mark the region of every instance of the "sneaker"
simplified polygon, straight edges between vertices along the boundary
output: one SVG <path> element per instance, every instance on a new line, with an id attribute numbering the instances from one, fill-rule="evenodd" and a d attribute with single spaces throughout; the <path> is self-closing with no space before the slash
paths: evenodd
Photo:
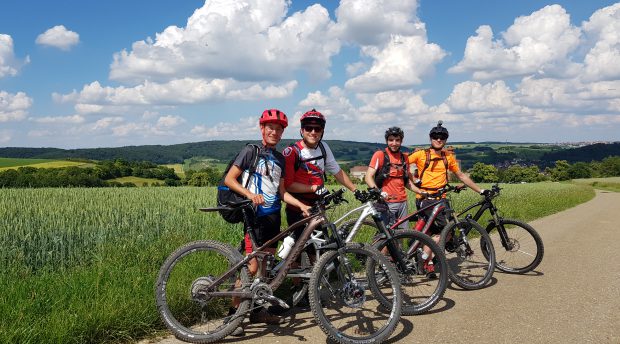
<path id="1" fill-rule="evenodd" d="M 426 273 L 427 278 L 432 279 L 436 279 L 437 277 L 436 272 L 435 274 L 434 263 L 433 265 L 431 261 L 430 265 L 429 263 L 425 263 L 425 266 L 424 266 Z"/>
<path id="2" fill-rule="evenodd" d="M 283 323 L 284 319 L 278 316 L 274 315 L 263 309 L 258 312 L 252 312 L 250 315 L 250 322 L 253 323 L 263 323 L 271 325 L 278 325 Z"/>
<path id="3" fill-rule="evenodd" d="M 230 336 L 237 337 L 241 337 L 245 335 L 245 332 L 242 326 L 238 326 L 230 335 Z"/>

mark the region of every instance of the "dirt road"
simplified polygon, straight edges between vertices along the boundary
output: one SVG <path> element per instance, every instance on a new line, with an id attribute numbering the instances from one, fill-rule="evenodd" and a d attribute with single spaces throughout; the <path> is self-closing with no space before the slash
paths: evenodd
<path id="1" fill-rule="evenodd" d="M 617 244 L 620 232 L 616 217 L 620 212 L 620 193 L 598 192 L 593 200 L 566 211 L 531 222 L 532 226 L 538 230 L 545 244 L 545 255 L 543 261 L 535 271 L 526 275 L 512 275 L 496 272 L 490 286 L 481 290 L 467 292 L 451 286 L 446 292 L 443 300 L 428 314 L 404 317 L 389 342 L 430 343 L 620 343 L 620 250 Z M 301 311 L 288 318 L 289 322 L 281 327 L 245 324 L 246 336 L 241 338 L 228 337 L 221 343 L 326 343 L 326 337 L 316 325 L 310 311 Z M 171 338 L 166 338 L 155 341 L 144 341 L 140 343 L 176 344 L 184 343 Z"/>

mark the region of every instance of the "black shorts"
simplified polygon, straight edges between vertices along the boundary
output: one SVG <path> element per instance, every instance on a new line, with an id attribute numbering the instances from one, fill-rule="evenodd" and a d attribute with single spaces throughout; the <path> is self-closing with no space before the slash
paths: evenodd
<path id="1" fill-rule="evenodd" d="M 431 225 L 427 234 L 432 235 L 440 235 L 442 230 L 447 224 L 447 218 L 444 211 L 441 211 L 436 217 L 434 221 Z M 416 200 L 416 206 L 418 210 L 428 205 L 436 202 L 436 200 L 428 200 Z M 425 221 L 428 221 L 432 213 L 434 207 L 431 207 L 423 211 L 421 215 L 424 217 Z"/>
<path id="2" fill-rule="evenodd" d="M 256 243 L 259 247 L 268 241 L 276 236 L 280 233 L 281 215 L 279 211 L 278 212 L 256 218 L 255 223 L 254 231 Z M 278 243 L 276 242 L 268 247 L 276 248 Z"/>

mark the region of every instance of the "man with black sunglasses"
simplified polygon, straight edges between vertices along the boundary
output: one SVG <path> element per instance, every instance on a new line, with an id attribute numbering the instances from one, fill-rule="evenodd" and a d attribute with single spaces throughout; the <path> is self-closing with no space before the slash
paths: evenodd
<path id="1" fill-rule="evenodd" d="M 356 187 L 345 172 L 341 169 L 327 143 L 322 141 L 326 122 L 324 115 L 313 109 L 303 114 L 300 119 L 301 128 L 300 133 L 302 139 L 284 149 L 283 154 L 285 158 L 285 184 L 286 190 L 304 203 L 309 205 L 323 193 L 327 192 L 324 186 L 327 171 L 333 175 L 339 183 L 355 193 Z M 291 204 L 287 204 L 286 209 L 287 221 L 289 225 L 302 219 L 303 215 L 300 209 Z"/>
<path id="2" fill-rule="evenodd" d="M 426 200 L 425 197 L 444 187 L 448 184 L 448 171 L 450 171 L 467 186 L 478 193 L 483 194 L 488 191 L 481 189 L 465 174 L 460 170 L 454 152 L 444 149 L 449 135 L 448 131 L 440 120 L 437 125 L 431 129 L 429 135 L 431 146 L 427 149 L 417 151 L 409 155 L 408 160 L 409 164 L 417 167 L 417 179 L 414 183 L 424 193 L 416 195 L 416 206 L 418 210 L 434 200 Z M 442 212 L 436 218 L 430 228 L 429 234 L 432 236 L 435 242 L 439 242 L 439 237 L 442 229 L 447 223 L 446 215 Z M 433 276 L 433 271 L 432 260 L 428 260 L 431 266 L 427 266 L 427 270 Z M 432 210 L 432 206 L 425 214 L 428 219 Z M 423 249 L 430 255 L 431 253 L 430 249 L 426 247 Z"/>

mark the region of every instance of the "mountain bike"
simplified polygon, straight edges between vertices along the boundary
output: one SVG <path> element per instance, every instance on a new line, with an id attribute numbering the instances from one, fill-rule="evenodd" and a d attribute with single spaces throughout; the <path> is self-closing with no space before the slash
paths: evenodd
<path id="1" fill-rule="evenodd" d="M 415 230 L 425 234 L 429 234 L 431 225 L 435 222 L 439 214 L 443 212 L 449 220 L 441 232 L 439 245 L 444 251 L 449 279 L 462 288 L 470 290 L 479 289 L 485 286 L 492 277 L 495 263 L 495 254 L 489 234 L 469 215 L 462 219 L 457 218 L 448 198 L 443 196 L 450 192 L 459 192 L 465 187 L 454 187 L 449 184 L 433 193 L 425 197 L 433 201 L 414 212 L 402 218 L 390 222 L 389 228 L 394 231 L 403 223 L 407 221 L 417 221 Z M 427 218 L 424 214 L 431 208 L 430 216 Z M 365 223 L 366 226 L 377 226 L 373 223 Z M 476 250 L 477 246 L 484 249 Z M 411 230 L 404 231 L 415 232 Z"/>
<path id="2" fill-rule="evenodd" d="M 210 343 L 221 339 L 234 331 L 249 312 L 271 305 L 287 308 L 287 303 L 272 294 L 281 284 L 312 234 L 316 229 L 323 233 L 325 241 L 321 248 L 322 255 L 312 269 L 308 283 L 310 307 L 319 326 L 330 338 L 340 343 L 377 343 L 387 339 L 394 330 L 400 318 L 402 297 L 398 275 L 394 266 L 385 256 L 369 245 L 346 243 L 337 235 L 335 225 L 326 218 L 326 210 L 343 202 L 343 189 L 319 199 L 314 205 L 310 216 L 292 225 L 275 237 L 256 249 L 251 217 L 253 206 L 249 200 L 229 205 L 226 209 L 242 207 L 244 216 L 244 224 L 253 244 L 254 251 L 244 257 L 230 245 L 212 240 L 197 241 L 184 245 L 171 254 L 163 264 L 157 278 L 155 292 L 157 306 L 161 319 L 178 339 L 196 343 Z M 266 249 L 296 229 L 305 227 L 286 258 L 276 263 L 276 257 Z M 375 279 L 368 276 L 368 261 L 375 261 L 373 275 L 383 275 L 388 281 L 378 286 Z M 255 277 L 250 276 L 247 265 L 251 258 L 258 258 L 261 268 Z M 390 306 L 386 307 L 376 299 L 378 294 L 392 296 Z M 222 207 L 200 209 L 204 211 L 220 211 Z M 237 300 L 238 306 L 232 308 L 233 300 Z"/>
<path id="3" fill-rule="evenodd" d="M 488 210 L 492 217 L 486 229 L 490 236 L 495 248 L 496 260 L 495 267 L 499 270 L 508 273 L 522 274 L 531 271 L 537 267 L 543 259 L 544 251 L 544 246 L 541 238 L 535 229 L 528 224 L 521 221 L 502 217 L 497 208 L 492 201 L 495 197 L 499 196 L 501 189 L 498 184 L 494 184 L 487 195 L 485 195 L 484 199 L 468 207 L 456 216 L 461 216 L 466 213 L 475 208 L 480 207 L 473 216 L 474 220 L 478 221 L 485 211 Z"/>
<path id="4" fill-rule="evenodd" d="M 387 205 L 379 189 L 370 189 L 356 194 L 356 199 L 364 204 L 351 210 L 334 222 L 338 226 L 338 233 L 345 238 L 345 242 L 352 242 L 358 239 L 365 241 L 369 239 L 362 236 L 374 235 L 371 240 L 374 247 L 378 250 L 387 254 L 394 263 L 400 276 L 401 287 L 403 294 L 402 314 L 413 315 L 428 311 L 442 298 L 448 283 L 447 267 L 443 251 L 429 236 L 417 231 L 407 230 L 389 230 L 385 225 L 381 217 L 381 212 L 387 209 Z M 428 246 L 432 252 L 434 267 L 434 277 L 428 273 L 428 264 L 431 259 L 421 248 Z M 389 306 L 389 296 L 379 295 L 379 300 L 385 306 Z M 359 217 L 353 220 L 343 221 L 359 211 Z M 385 279 L 380 276 L 375 276 L 380 285 Z M 369 264 L 369 271 L 374 271 L 374 261 Z"/>

